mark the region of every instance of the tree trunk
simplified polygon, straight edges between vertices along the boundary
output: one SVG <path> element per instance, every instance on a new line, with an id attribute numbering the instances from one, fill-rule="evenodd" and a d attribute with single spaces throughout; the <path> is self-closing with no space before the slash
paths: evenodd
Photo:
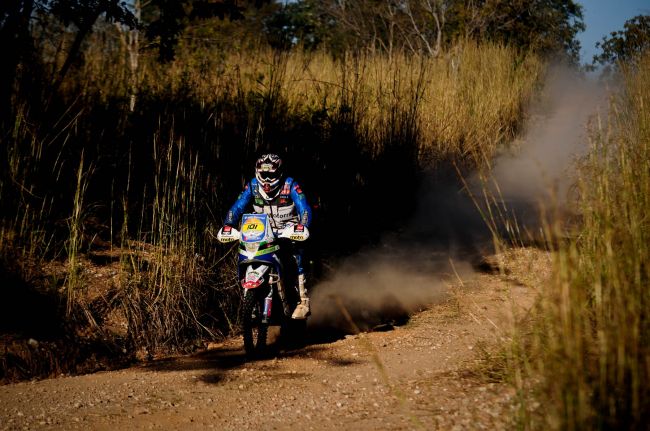
<path id="1" fill-rule="evenodd" d="M 58 90 L 69 70 L 71 66 L 81 50 L 82 43 L 91 32 L 94 24 L 99 17 L 100 13 L 95 13 L 88 20 L 84 20 L 84 24 L 79 29 L 77 33 L 63 65 L 59 72 L 56 80 L 53 84 L 51 91 L 52 96 Z"/>
<path id="2" fill-rule="evenodd" d="M 140 49 L 140 33 L 138 29 L 128 29 L 123 25 L 116 23 L 120 38 L 125 50 L 129 72 L 128 84 L 129 90 L 129 109 L 132 113 L 134 109 L 137 97 L 138 89 L 139 49 Z M 140 0 L 135 0 L 134 5 L 134 14 L 138 22 L 141 18 L 142 5 Z"/>

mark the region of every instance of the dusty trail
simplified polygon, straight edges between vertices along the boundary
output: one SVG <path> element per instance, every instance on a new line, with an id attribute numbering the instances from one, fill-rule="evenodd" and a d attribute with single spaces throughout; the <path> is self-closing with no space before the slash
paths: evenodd
<path id="1" fill-rule="evenodd" d="M 539 251 L 523 250 L 509 260 L 504 274 L 474 274 L 462 282 L 449 283 L 446 296 L 426 310 L 414 315 L 408 324 L 388 332 L 375 332 L 352 336 L 335 342 L 311 345 L 299 350 L 279 353 L 276 358 L 245 363 L 240 339 L 233 339 L 193 356 L 156 361 L 149 365 L 117 371 L 0 386 L 0 429 L 215 429 L 228 430 L 251 429 L 426 429 L 502 429 L 510 427 L 513 391 L 506 383 L 491 381 L 481 370 L 480 352 L 508 334 L 516 320 L 525 315 L 549 267 L 548 255 Z"/>

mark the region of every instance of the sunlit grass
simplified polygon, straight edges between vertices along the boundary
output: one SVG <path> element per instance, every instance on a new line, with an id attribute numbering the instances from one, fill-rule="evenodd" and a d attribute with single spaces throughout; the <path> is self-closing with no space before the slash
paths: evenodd
<path id="1" fill-rule="evenodd" d="M 590 132 L 591 151 L 579 165 L 578 196 L 579 225 L 568 239 L 558 223 L 549 227 L 549 237 L 554 238 L 554 279 L 542 297 L 528 348 L 520 350 L 519 359 L 528 380 L 519 389 L 533 389 L 532 396 L 543 408 L 521 418 L 524 428 L 576 430 L 583 429 L 645 429 L 650 419 L 650 265 L 650 105 L 650 56 L 646 56 L 635 69 L 623 69 L 624 85 L 621 93 L 612 100 L 609 117 L 593 122 Z"/>
<path id="2" fill-rule="evenodd" d="M 374 54 L 347 55 L 340 59 L 334 59 L 325 52 L 296 52 L 280 54 L 268 49 L 242 53 L 228 53 L 206 73 L 202 67 L 183 57 L 166 69 L 150 65 L 143 71 L 144 87 L 154 86 L 155 91 L 176 90 L 186 85 L 198 100 L 208 103 L 218 97 L 240 95 L 250 100 L 283 102 L 292 112 L 309 114 L 316 112 L 332 113 L 343 108 L 351 110 L 360 136 L 367 136 L 369 146 L 378 146 L 382 141 L 386 124 L 395 125 L 395 113 L 412 115 L 413 126 L 416 130 L 421 159 L 468 158 L 479 164 L 485 155 L 491 156 L 499 145 L 509 143 L 517 133 L 527 105 L 544 70 L 544 65 L 536 55 L 519 53 L 511 47 L 493 44 L 460 43 L 440 57 L 422 57 L 403 54 L 390 58 Z"/>
<path id="3" fill-rule="evenodd" d="M 112 252 L 120 254 L 119 296 L 134 346 L 151 350 L 179 346 L 195 335 L 235 329 L 239 295 L 225 249 L 215 245 L 206 232 L 213 231 L 240 188 L 239 177 L 250 174 L 248 163 L 255 153 L 278 143 L 301 164 L 302 173 L 323 200 L 320 229 L 327 229 L 327 220 L 344 220 L 356 205 L 361 212 L 359 198 L 381 192 L 391 179 L 385 172 L 412 177 L 421 168 L 453 161 L 476 168 L 515 136 L 545 66 L 539 58 L 502 45 L 461 43 L 437 58 L 399 55 L 348 54 L 336 60 L 324 52 L 275 52 L 267 48 L 237 52 L 221 52 L 199 58 L 191 50 L 181 50 L 173 63 L 161 65 L 142 53 L 137 71 L 129 69 L 124 48 L 99 38 L 90 42 L 80 69 L 70 73 L 50 107 L 55 119 L 25 109 L 17 119 L 14 130 L 3 136 L 11 171 L 0 178 L 0 198 L 6 204 L 0 222 L 0 254 L 7 259 L 38 262 L 57 258 L 64 261 L 69 273 L 62 287 L 72 309 L 76 295 L 87 281 L 78 272 L 79 255 L 92 251 L 92 236 L 102 234 L 111 242 Z M 85 223 L 96 209 L 106 218 L 108 235 Z M 340 189 L 352 190 L 342 197 Z"/>

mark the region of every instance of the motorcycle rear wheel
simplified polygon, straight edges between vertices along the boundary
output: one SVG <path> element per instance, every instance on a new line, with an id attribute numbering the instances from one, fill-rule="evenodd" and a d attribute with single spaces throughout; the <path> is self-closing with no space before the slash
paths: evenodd
<path id="1" fill-rule="evenodd" d="M 264 351 L 266 347 L 268 328 L 268 324 L 262 322 L 263 304 L 263 298 L 258 295 L 253 291 L 247 291 L 245 295 L 242 310 L 242 325 L 244 345 L 245 352 L 248 357 L 253 358 L 261 355 Z"/>

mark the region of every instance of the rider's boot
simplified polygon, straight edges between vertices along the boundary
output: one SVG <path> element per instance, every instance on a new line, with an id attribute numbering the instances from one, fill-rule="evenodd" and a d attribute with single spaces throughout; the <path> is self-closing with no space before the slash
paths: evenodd
<path id="1" fill-rule="evenodd" d="M 301 302 L 297 305 L 292 315 L 292 319 L 296 319 L 298 320 L 305 319 L 311 314 L 310 309 L 310 300 L 307 294 L 307 290 L 305 285 L 306 279 L 304 274 L 300 274 L 298 277 L 298 285 Z"/>

